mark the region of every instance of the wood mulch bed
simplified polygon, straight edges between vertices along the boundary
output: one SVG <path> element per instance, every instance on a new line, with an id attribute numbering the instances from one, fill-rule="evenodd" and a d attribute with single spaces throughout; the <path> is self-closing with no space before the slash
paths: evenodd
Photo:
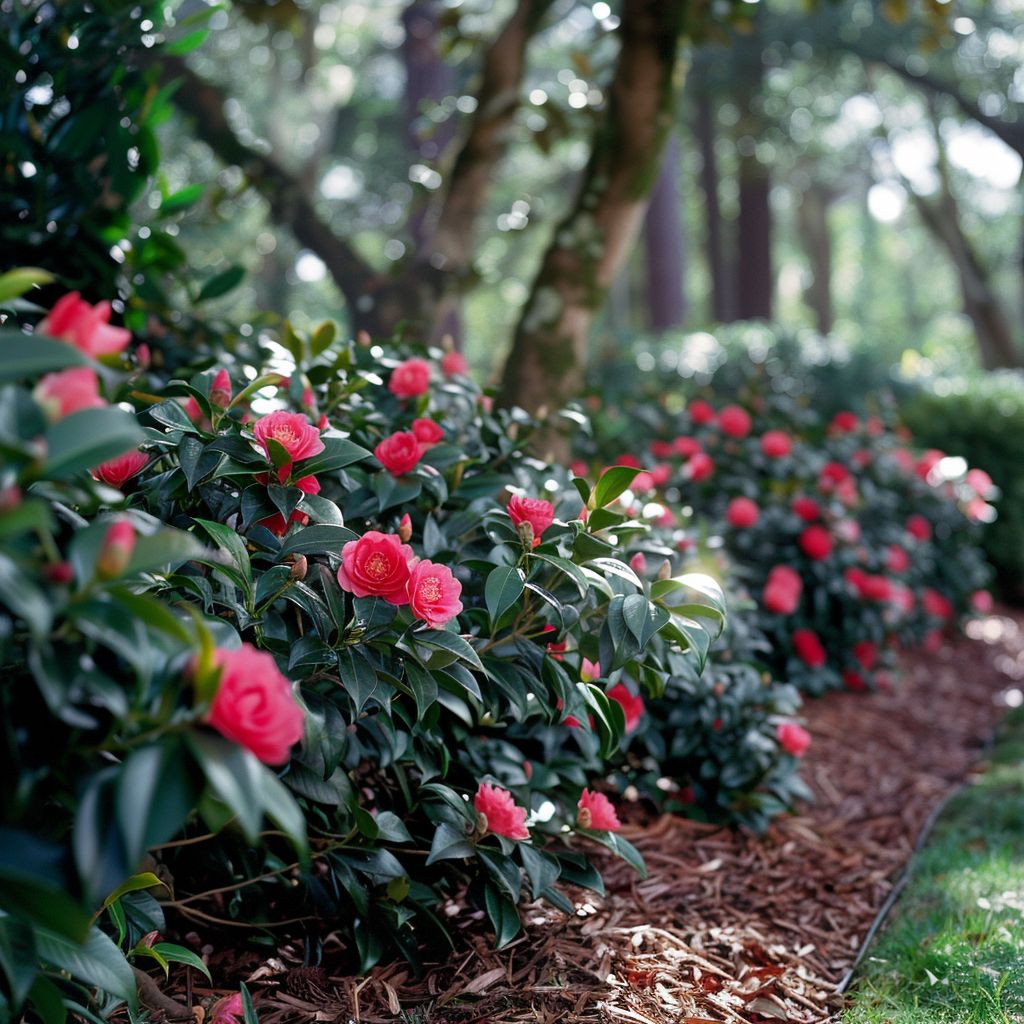
<path id="1" fill-rule="evenodd" d="M 894 693 L 834 694 L 806 702 L 806 722 L 814 738 L 803 771 L 816 799 L 760 837 L 669 816 L 623 832 L 644 853 L 651 875 L 641 882 L 622 862 L 607 863 L 607 897 L 581 896 L 573 918 L 538 904 L 525 909 L 526 932 L 508 948 L 494 952 L 479 921 L 466 919 L 460 951 L 418 979 L 398 963 L 359 979 L 334 977 L 325 969 L 301 969 L 297 951 L 286 947 L 249 976 L 262 1024 L 320 1021 L 413 1021 L 423 1024 L 486 1022 L 629 1022 L 641 1024 L 790 1021 L 796 1024 L 837 1020 L 845 1000 L 839 990 L 872 924 L 904 869 L 923 828 L 938 805 L 975 767 L 1012 690 L 1024 686 L 1024 618 L 1006 613 L 969 624 L 970 635 L 945 644 L 938 652 L 908 657 L 903 681 Z"/>

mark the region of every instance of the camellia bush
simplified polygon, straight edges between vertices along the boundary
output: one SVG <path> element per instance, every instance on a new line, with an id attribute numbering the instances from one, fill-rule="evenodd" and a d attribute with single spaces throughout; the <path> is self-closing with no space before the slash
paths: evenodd
<path id="1" fill-rule="evenodd" d="M 257 339 L 247 355 L 197 352 L 191 369 L 157 370 L 126 329 L 111 324 L 111 306 L 69 294 L 44 311 L 25 297 L 39 272 L 16 271 L 0 278 L 3 473 L 0 483 L 0 641 L 3 645 L 4 817 L 0 869 L 3 998 L 10 1013 L 29 1005 L 49 1023 L 70 1011 L 104 1015 L 122 1001 L 134 1005 L 135 968 L 206 965 L 177 939 L 191 928 L 248 937 L 302 935 L 311 963 L 331 935 L 354 970 L 450 943 L 446 921 L 469 906 L 485 914 L 500 945 L 518 934 L 520 901 L 541 899 L 572 913 L 565 885 L 603 888 L 591 853 L 600 846 L 644 870 L 637 852 L 618 833 L 623 798 L 674 794 L 676 806 L 761 822 L 800 792 L 792 774 L 804 745 L 793 699 L 766 699 L 754 670 L 740 672 L 712 648 L 725 623 L 724 599 L 714 579 L 661 559 L 653 526 L 621 509 L 638 470 L 616 466 L 589 480 L 530 456 L 531 420 L 519 410 L 496 411 L 470 380 L 460 354 L 339 340 L 332 325 Z M 740 733 L 753 735 L 746 766 L 717 742 Z"/>
<path id="2" fill-rule="evenodd" d="M 915 450 L 909 433 L 879 416 L 859 416 L 844 410 L 823 422 L 796 386 L 800 372 L 774 355 L 770 358 L 734 360 L 691 391 L 689 403 L 646 404 L 633 420 L 647 423 L 650 432 L 644 461 L 630 451 L 613 460 L 643 468 L 631 486 L 648 500 L 660 495 L 665 502 L 688 510 L 691 537 L 723 548 L 728 555 L 732 583 L 756 603 L 756 628 L 767 638 L 766 659 L 774 674 L 814 694 L 840 685 L 852 689 L 890 685 L 895 653 L 901 645 L 920 643 L 934 647 L 959 616 L 990 609 L 990 571 L 978 543 L 981 526 L 994 518 L 996 491 L 987 474 L 941 452 Z M 729 385 L 730 401 L 717 400 L 719 376 Z"/>

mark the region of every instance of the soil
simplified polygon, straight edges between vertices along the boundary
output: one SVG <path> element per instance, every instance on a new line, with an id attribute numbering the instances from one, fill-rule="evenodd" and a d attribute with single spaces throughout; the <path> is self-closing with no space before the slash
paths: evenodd
<path id="1" fill-rule="evenodd" d="M 538 904 L 524 909 L 525 934 L 502 951 L 493 951 L 480 921 L 465 913 L 459 952 L 416 979 L 402 963 L 383 968 L 362 979 L 332 976 L 327 970 L 302 968 L 298 950 L 285 946 L 247 972 L 262 1024 L 407 1021 L 419 1024 L 601 1022 L 696 1024 L 787 1021 L 798 1024 L 840 1020 L 844 999 L 841 990 L 866 936 L 911 857 L 919 836 L 945 798 L 983 765 L 981 759 L 1003 709 L 1021 702 L 1024 681 L 1024 616 L 1004 612 L 969 624 L 968 635 L 949 641 L 936 652 L 906 657 L 903 679 L 894 692 L 831 694 L 805 704 L 805 720 L 813 738 L 803 769 L 816 800 L 775 823 L 764 837 L 666 815 L 644 826 L 627 825 L 623 833 L 642 851 L 651 874 L 642 881 L 622 862 L 606 863 L 607 896 L 579 895 L 575 917 Z M 215 994 L 196 987 L 194 1001 Z"/>

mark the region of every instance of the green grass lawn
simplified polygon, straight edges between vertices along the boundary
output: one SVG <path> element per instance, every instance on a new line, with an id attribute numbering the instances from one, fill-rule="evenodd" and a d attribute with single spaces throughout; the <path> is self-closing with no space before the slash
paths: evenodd
<path id="1" fill-rule="evenodd" d="M 933 834 L 912 866 L 913 876 L 861 966 L 852 988 L 853 1004 L 842 1019 L 848 1024 L 1003 1024 L 1024 1022 L 1024 712 L 1023 708 L 1006 719 L 987 772 L 952 799 L 943 812 Z"/>

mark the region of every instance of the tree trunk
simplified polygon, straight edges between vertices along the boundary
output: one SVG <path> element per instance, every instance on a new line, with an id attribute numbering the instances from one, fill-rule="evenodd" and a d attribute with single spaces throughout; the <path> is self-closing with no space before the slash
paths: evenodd
<path id="1" fill-rule="evenodd" d="M 739 212 L 737 223 L 737 294 L 736 311 L 738 319 L 770 319 L 772 315 L 774 290 L 774 277 L 771 246 L 772 222 L 770 203 L 771 184 L 768 168 L 759 162 L 754 155 L 740 157 Z"/>
<path id="2" fill-rule="evenodd" d="M 800 237 L 808 260 L 811 278 L 804 292 L 805 301 L 814 314 L 818 331 L 824 335 L 831 331 L 834 321 L 834 313 L 831 288 L 832 264 L 832 242 L 828 219 L 830 197 L 822 186 L 812 185 L 802 193 L 797 210 L 797 224 Z"/>
<path id="3" fill-rule="evenodd" d="M 719 176 L 715 143 L 714 106 L 710 95 L 702 93 L 697 96 L 697 110 L 695 130 L 701 155 L 700 182 L 704 200 L 706 235 L 705 241 L 712 298 L 712 319 L 720 324 L 734 320 L 731 281 L 725 254 L 723 223 L 718 190 Z"/>
<path id="4" fill-rule="evenodd" d="M 677 133 L 673 131 L 666 142 L 659 177 L 651 195 L 644 223 L 648 328 L 656 332 L 663 332 L 683 326 L 688 312 L 684 285 L 686 269 L 686 249 L 684 227 L 678 184 L 680 169 L 679 141 Z"/>
<path id="5" fill-rule="evenodd" d="M 545 406 L 553 411 L 578 392 L 583 380 L 588 330 L 614 276 L 628 255 L 641 225 L 648 196 L 656 180 L 662 148 L 671 126 L 674 95 L 673 79 L 685 0 L 624 0 L 619 31 L 621 42 L 606 109 L 597 127 L 590 157 L 574 207 L 556 228 L 519 321 L 502 380 L 501 400 L 505 405 L 518 404 L 533 412 Z"/>

